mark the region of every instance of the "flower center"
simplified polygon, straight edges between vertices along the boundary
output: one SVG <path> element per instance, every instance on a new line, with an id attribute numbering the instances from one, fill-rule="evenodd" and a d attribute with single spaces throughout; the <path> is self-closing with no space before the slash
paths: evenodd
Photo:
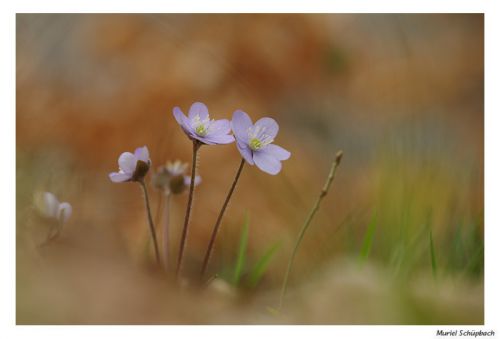
<path id="1" fill-rule="evenodd" d="M 252 150 L 259 150 L 262 146 L 262 142 L 257 138 L 254 138 L 250 139 L 249 145 Z"/>
<path id="2" fill-rule="evenodd" d="M 204 119 L 202 120 L 199 115 L 196 115 L 192 120 L 192 125 L 196 134 L 203 137 L 207 135 L 208 133 L 211 122 L 208 116 Z"/>
<path id="3" fill-rule="evenodd" d="M 261 149 L 269 144 L 273 142 L 273 138 L 269 135 L 264 132 L 266 132 L 266 128 L 265 127 L 257 126 L 253 126 L 248 129 L 248 135 L 249 139 L 248 143 L 250 148 L 254 151 L 260 150 Z"/>
<path id="4" fill-rule="evenodd" d="M 201 136 L 206 136 L 208 130 L 206 126 L 202 124 L 199 124 L 195 129 L 196 134 L 200 135 Z"/>

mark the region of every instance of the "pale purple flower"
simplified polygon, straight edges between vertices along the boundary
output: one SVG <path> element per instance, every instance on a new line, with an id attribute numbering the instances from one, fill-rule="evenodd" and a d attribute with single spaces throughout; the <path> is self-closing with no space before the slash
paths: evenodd
<path id="1" fill-rule="evenodd" d="M 67 202 L 60 202 L 54 194 L 49 192 L 44 192 L 40 195 L 36 196 L 36 200 L 35 202 L 39 212 L 45 217 L 51 219 L 57 220 L 62 224 L 66 223 L 70 217 L 72 213 L 72 206 Z"/>
<path id="2" fill-rule="evenodd" d="M 191 176 L 185 175 L 186 170 L 188 165 L 187 163 L 182 163 L 179 159 L 174 162 L 167 162 L 167 164 L 159 167 L 153 177 L 153 182 L 154 186 L 168 193 L 178 194 L 184 192 L 190 186 L 191 180 Z M 201 177 L 196 174 L 194 185 L 196 186 L 201 183 Z"/>
<path id="3" fill-rule="evenodd" d="M 225 119 L 215 120 L 210 120 L 208 109 L 205 104 L 196 101 L 190 108 L 187 118 L 179 107 L 174 107 L 173 114 L 176 120 L 190 139 L 197 140 L 204 144 L 212 145 L 221 144 L 227 144 L 231 143 L 235 140 L 233 136 L 229 134 L 231 129 L 229 120 Z"/>
<path id="4" fill-rule="evenodd" d="M 119 171 L 108 174 L 111 181 L 116 183 L 132 181 L 138 181 L 143 179 L 149 169 L 151 162 L 148 149 L 145 145 L 136 149 L 134 153 L 126 152 L 122 153 L 118 159 Z"/>
<path id="5" fill-rule="evenodd" d="M 251 165 L 255 165 L 263 171 L 272 175 L 279 173 L 282 167 L 281 161 L 286 160 L 290 157 L 291 153 L 283 148 L 272 143 L 278 132 L 279 127 L 275 120 L 267 117 L 259 119 L 254 125 L 248 114 L 240 110 L 233 112 L 233 117 L 231 123 L 233 132 L 236 138 L 237 147 L 243 158 Z"/>

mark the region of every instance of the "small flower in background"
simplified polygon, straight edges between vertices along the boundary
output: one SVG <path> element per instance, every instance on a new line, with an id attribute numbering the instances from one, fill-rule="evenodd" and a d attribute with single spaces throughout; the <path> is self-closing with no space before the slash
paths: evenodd
<path id="1" fill-rule="evenodd" d="M 151 163 L 149 156 L 149 152 L 147 147 L 143 146 L 136 149 L 133 155 L 131 152 L 125 152 L 121 154 L 118 160 L 119 172 L 114 172 L 109 174 L 110 180 L 116 183 L 132 181 L 141 181 L 149 170 Z"/>
<path id="2" fill-rule="evenodd" d="M 278 132 L 279 127 L 275 120 L 267 117 L 259 119 L 254 125 L 248 114 L 240 110 L 236 110 L 233 114 L 231 125 L 233 131 L 236 138 L 237 147 L 243 158 L 251 165 L 255 165 L 263 171 L 272 175 L 278 174 L 281 170 L 282 166 L 281 161 L 286 160 L 290 157 L 291 153 L 283 148 L 272 143 Z"/>
<path id="3" fill-rule="evenodd" d="M 65 224 L 71 216 L 72 212 L 72 206 L 67 202 L 60 202 L 53 193 L 48 192 L 44 192 L 40 194 L 35 196 L 35 204 L 38 211 L 43 217 L 50 219 L 57 220 L 61 224 Z"/>
<path id="4" fill-rule="evenodd" d="M 163 229 L 163 249 L 164 259 L 163 259 L 165 270 L 168 271 L 169 265 L 169 259 L 171 251 L 169 243 L 170 235 L 169 237 L 170 219 L 170 201 L 171 195 L 177 195 L 182 193 L 190 187 L 191 181 L 191 177 L 186 175 L 185 174 L 188 164 L 184 163 L 177 159 L 175 162 L 167 162 L 166 164 L 159 167 L 153 177 L 152 182 L 155 187 L 165 194 L 165 219 Z M 195 175 L 194 186 L 198 186 L 202 179 Z"/>
<path id="5" fill-rule="evenodd" d="M 159 264 L 160 258 L 155 228 L 151 214 L 151 210 L 149 201 L 149 197 L 146 185 L 144 179 L 151 165 L 151 162 L 148 149 L 145 145 L 136 149 L 134 153 L 126 152 L 121 154 L 118 160 L 119 172 L 113 172 L 109 174 L 109 177 L 112 182 L 118 183 L 131 181 L 139 184 L 143 190 L 146 210 L 151 234 L 153 241 L 156 259 Z"/>
<path id="6" fill-rule="evenodd" d="M 173 114 L 176 120 L 190 139 L 197 140 L 204 144 L 212 145 L 221 144 L 227 144 L 231 143 L 235 140 L 233 136 L 229 134 L 231 129 L 229 120 L 225 119 L 215 120 L 210 120 L 208 109 L 204 103 L 196 102 L 191 106 L 187 118 L 179 107 L 174 107 Z"/>
<path id="7" fill-rule="evenodd" d="M 187 163 L 184 163 L 179 160 L 177 160 L 173 162 L 168 161 L 165 167 L 168 172 L 173 176 L 179 175 L 183 175 L 188 165 Z"/>
<path id="8" fill-rule="evenodd" d="M 182 193 L 190 187 L 191 177 L 186 175 L 185 174 L 188 164 L 186 163 L 182 163 L 179 159 L 174 162 L 167 162 L 167 164 L 159 167 L 153 177 L 153 185 L 157 188 L 163 191 L 167 194 L 178 194 Z M 201 177 L 196 175 L 194 185 L 196 186 L 201 183 Z"/>

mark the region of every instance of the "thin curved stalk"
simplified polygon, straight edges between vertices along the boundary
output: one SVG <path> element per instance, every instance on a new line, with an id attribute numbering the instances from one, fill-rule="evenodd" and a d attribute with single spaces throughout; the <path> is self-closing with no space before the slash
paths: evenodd
<path id="1" fill-rule="evenodd" d="M 213 229 L 210 241 L 205 255 L 201 273 L 200 279 L 202 279 L 206 272 L 211 254 L 213 250 L 217 234 L 224 214 L 238 181 L 245 163 L 245 160 L 242 158 L 237 172 L 230 189 L 219 214 Z"/>
<path id="2" fill-rule="evenodd" d="M 201 143 L 193 139 L 193 154 L 191 174 L 191 179 L 188 200 L 185 217 L 179 252 L 176 271 L 176 276 L 180 276 L 179 275 L 181 269 L 183 256 L 186 244 L 190 216 L 192 205 L 193 196 L 195 183 L 196 170 L 197 154 L 200 147 Z"/>
<path id="3" fill-rule="evenodd" d="M 163 247 L 164 261 L 164 265 L 165 271 L 168 271 L 169 265 L 169 250 L 170 252 L 169 243 L 169 233 L 170 211 L 170 206 L 171 194 L 172 193 L 168 192 L 165 197 L 165 218 L 163 232 Z"/>
<path id="4" fill-rule="evenodd" d="M 285 275 L 282 286 L 279 304 L 279 309 L 283 308 L 282 307 L 287 288 L 288 281 L 292 266 L 299 247 L 307 230 L 309 227 L 313 218 L 318 210 L 320 206 L 321 202 L 327 194 L 333 181 L 335 177 L 336 171 L 341 161 L 343 155 L 342 151 L 338 151 L 336 155 L 334 162 L 333 162 L 327 179 L 314 205 L 304 223 L 300 231 L 291 255 Z"/>
<path id="5" fill-rule="evenodd" d="M 145 202 L 147 213 L 149 225 L 150 230 L 153 241 L 155 253 L 156 260 L 159 265 L 160 262 L 160 257 L 157 240 L 155 228 L 154 223 L 152 217 L 150 205 L 149 201 L 149 197 L 146 185 L 145 186 L 144 180 L 140 180 L 138 181 L 142 188 L 143 189 Z"/>

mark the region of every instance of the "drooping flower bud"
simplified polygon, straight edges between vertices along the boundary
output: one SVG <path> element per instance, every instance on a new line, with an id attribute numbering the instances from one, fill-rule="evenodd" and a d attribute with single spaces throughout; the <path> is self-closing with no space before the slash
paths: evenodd
<path id="1" fill-rule="evenodd" d="M 109 174 L 110 180 L 116 183 L 132 181 L 142 181 L 147 173 L 151 165 L 151 161 L 149 157 L 149 152 L 146 146 L 137 148 L 133 154 L 129 152 L 125 152 L 121 154 L 118 160 L 119 168 L 119 172 L 114 172 Z"/>
<path id="2" fill-rule="evenodd" d="M 34 201 L 36 209 L 43 218 L 55 220 L 62 224 L 66 223 L 71 216 L 72 212 L 72 206 L 67 202 L 60 202 L 53 193 L 47 192 L 40 193 L 36 194 Z"/>

